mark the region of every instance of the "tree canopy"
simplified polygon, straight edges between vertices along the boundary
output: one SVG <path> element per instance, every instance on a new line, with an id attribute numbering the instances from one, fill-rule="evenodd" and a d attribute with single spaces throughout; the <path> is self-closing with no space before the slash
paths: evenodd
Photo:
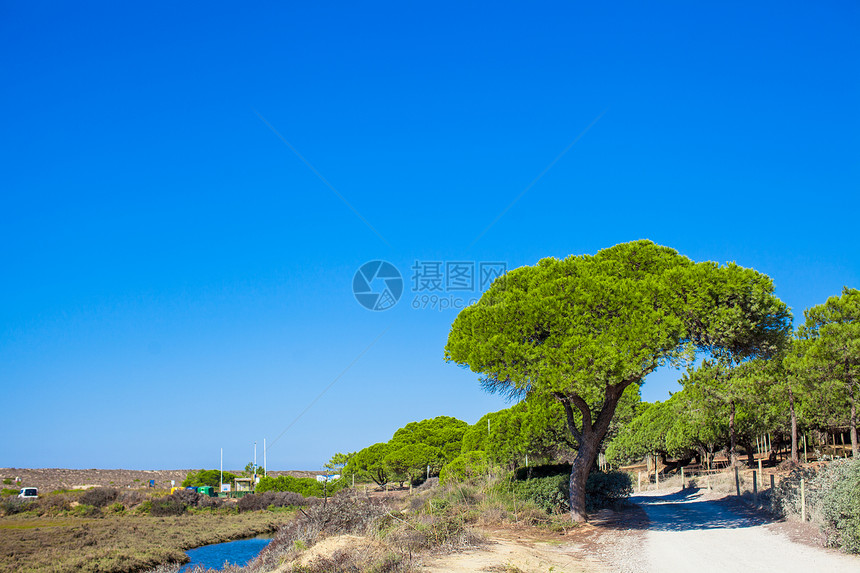
<path id="1" fill-rule="evenodd" d="M 219 470 L 202 470 L 189 472 L 181 484 L 184 487 L 190 487 L 209 486 L 218 489 L 220 485 L 222 477 L 222 472 Z M 228 483 L 233 481 L 237 477 L 229 472 L 223 472 L 223 479 L 223 483 Z"/>
<path id="2" fill-rule="evenodd" d="M 403 482 L 408 479 L 416 481 L 427 472 L 427 467 L 430 466 L 430 475 L 437 475 L 443 466 L 460 455 L 462 438 L 469 426 L 466 422 L 450 416 L 438 416 L 438 417 L 410 423 L 397 430 L 388 442 L 374 444 L 354 454 L 350 454 L 343 471 L 346 476 L 352 474 L 371 479 L 381 486 L 391 481 Z"/>

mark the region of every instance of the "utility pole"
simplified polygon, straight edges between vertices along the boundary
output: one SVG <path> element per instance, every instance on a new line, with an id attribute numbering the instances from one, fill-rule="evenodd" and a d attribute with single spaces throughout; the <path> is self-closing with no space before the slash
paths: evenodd
<path id="1" fill-rule="evenodd" d="M 264 437 L 264 477 L 267 476 L 267 464 L 266 459 L 267 459 L 266 455 L 267 451 L 266 444 L 266 440 Z"/>

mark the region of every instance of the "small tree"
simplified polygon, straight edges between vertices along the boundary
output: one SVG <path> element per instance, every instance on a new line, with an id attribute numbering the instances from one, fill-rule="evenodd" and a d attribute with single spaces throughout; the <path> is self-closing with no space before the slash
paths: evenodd
<path id="1" fill-rule="evenodd" d="M 377 443 L 361 450 L 353 455 L 345 467 L 344 472 L 358 475 L 372 480 L 380 486 L 384 486 L 390 481 L 389 474 L 389 470 L 385 463 L 385 457 L 389 451 L 388 443 Z"/>
<path id="2" fill-rule="evenodd" d="M 344 468 L 355 454 L 355 452 L 346 454 L 340 453 L 335 453 L 329 461 L 323 466 L 328 470 L 337 473 L 342 473 Z"/>
<path id="3" fill-rule="evenodd" d="M 221 482 L 221 472 L 218 470 L 201 470 L 189 472 L 181 484 L 184 487 L 211 486 L 217 490 Z M 227 472 L 223 472 L 223 478 L 225 483 L 230 482 L 236 478 L 234 474 Z"/>

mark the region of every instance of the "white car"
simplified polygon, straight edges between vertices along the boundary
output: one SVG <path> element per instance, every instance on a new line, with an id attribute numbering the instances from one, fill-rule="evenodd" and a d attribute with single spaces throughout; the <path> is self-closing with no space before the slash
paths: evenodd
<path id="1" fill-rule="evenodd" d="M 18 498 L 29 500 L 34 500 L 38 498 L 38 492 L 37 488 L 33 487 L 26 487 L 21 489 L 19 495 L 18 493 Z"/>

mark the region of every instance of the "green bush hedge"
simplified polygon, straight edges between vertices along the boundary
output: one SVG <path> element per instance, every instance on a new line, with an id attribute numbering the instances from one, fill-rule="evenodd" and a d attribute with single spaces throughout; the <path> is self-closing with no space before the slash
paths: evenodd
<path id="1" fill-rule="evenodd" d="M 569 474 L 559 473 L 559 474 L 513 482 L 514 492 L 516 496 L 532 502 L 548 512 L 562 512 L 569 511 Z M 592 512 L 607 507 L 611 507 L 620 501 L 628 498 L 633 492 L 632 479 L 628 473 L 614 472 L 594 472 L 590 474 L 586 483 L 586 510 Z"/>
<path id="2" fill-rule="evenodd" d="M 292 492 L 297 493 L 305 497 L 324 497 L 326 490 L 323 483 L 311 478 L 297 478 L 287 475 L 275 477 L 265 477 L 261 478 L 254 491 L 259 494 L 269 491 L 284 492 Z M 330 496 L 347 487 L 347 480 L 342 478 L 327 484 L 327 493 Z"/>
<path id="3" fill-rule="evenodd" d="M 196 487 L 203 486 L 212 486 L 217 492 L 222 478 L 220 470 L 202 470 L 188 472 L 186 478 L 181 483 L 182 488 L 192 486 Z M 228 472 L 223 472 L 223 483 L 230 483 L 237 477 L 233 474 Z"/>
<path id="4" fill-rule="evenodd" d="M 474 450 L 461 454 L 444 466 L 440 472 L 439 479 L 440 483 L 444 484 L 453 481 L 467 481 L 488 473 L 490 465 L 486 452 L 478 450 Z"/>

